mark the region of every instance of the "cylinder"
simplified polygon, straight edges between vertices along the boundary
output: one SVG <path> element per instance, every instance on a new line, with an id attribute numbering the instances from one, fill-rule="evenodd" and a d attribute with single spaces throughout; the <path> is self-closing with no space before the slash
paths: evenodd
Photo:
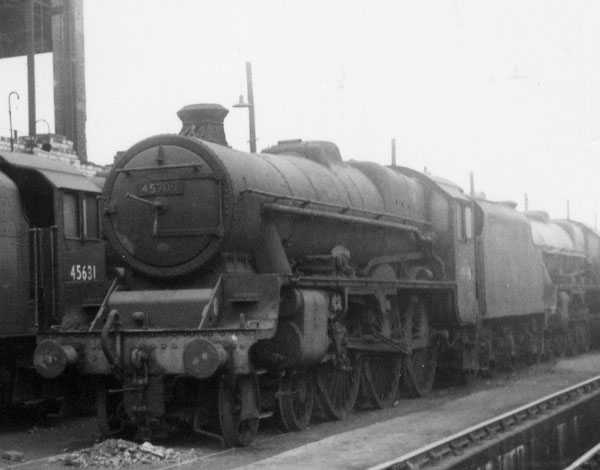
<path id="1" fill-rule="evenodd" d="M 275 336 L 271 340 L 261 342 L 255 345 L 253 351 L 258 362 L 264 365 L 281 368 L 312 365 L 321 361 L 329 346 L 329 338 L 327 333 L 330 299 L 330 294 L 324 291 L 309 289 L 295 289 L 285 294 L 280 307 L 281 316 Z"/>

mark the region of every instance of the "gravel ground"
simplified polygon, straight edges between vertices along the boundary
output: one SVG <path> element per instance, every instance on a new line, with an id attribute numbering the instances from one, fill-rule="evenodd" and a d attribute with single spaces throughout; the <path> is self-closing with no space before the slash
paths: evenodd
<path id="1" fill-rule="evenodd" d="M 134 463 L 123 468 L 132 469 L 185 469 L 208 468 L 229 469 L 246 465 L 250 468 L 361 468 L 389 459 L 538 398 L 599 374 L 600 370 L 600 353 L 594 353 L 552 364 L 541 364 L 510 374 L 502 374 L 488 380 L 480 380 L 469 387 L 436 390 L 429 399 L 403 400 L 396 407 L 378 411 L 353 413 L 345 422 L 330 422 L 313 425 L 304 432 L 281 434 L 275 426 L 265 423 L 258 438 L 251 447 L 242 449 L 222 449 L 216 442 L 203 438 L 180 436 L 164 442 L 152 442 L 156 447 L 147 448 L 166 453 L 164 458 L 154 455 L 149 455 L 134 444 L 123 444 L 121 453 L 111 454 L 112 450 L 100 456 L 109 467 L 113 458 L 122 467 L 129 461 Z M 0 468 L 26 470 L 34 469 L 63 470 L 70 468 L 108 468 L 94 464 L 94 452 L 82 451 L 96 444 L 98 437 L 93 419 L 81 419 L 33 425 L 33 419 L 21 414 L 17 423 L 0 423 L 0 454 L 10 450 L 23 453 L 23 462 L 0 461 Z M 66 466 L 71 460 L 76 461 L 79 457 L 83 459 L 78 467 Z M 57 454 L 62 457 L 50 459 L 46 458 Z M 100 449 L 113 448 L 104 444 Z"/>

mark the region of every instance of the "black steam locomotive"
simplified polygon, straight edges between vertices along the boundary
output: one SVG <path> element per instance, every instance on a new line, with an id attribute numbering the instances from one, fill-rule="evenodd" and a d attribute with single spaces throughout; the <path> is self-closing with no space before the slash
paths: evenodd
<path id="1" fill-rule="evenodd" d="M 99 204 L 100 186 L 69 164 L 26 153 L 0 151 L 0 299 L 0 408 L 23 404 L 36 404 L 42 409 L 62 403 L 69 406 L 77 403 L 73 398 L 82 398 L 76 393 L 86 391 L 75 375 L 68 374 L 46 381 L 43 367 L 38 369 L 42 377 L 35 372 L 32 361 L 37 331 L 47 331 L 56 326 L 68 327 L 86 317 L 88 311 L 96 311 L 105 294 L 105 243 L 101 237 Z M 67 361 L 73 353 L 66 347 Z"/>
<path id="2" fill-rule="evenodd" d="M 98 380 L 98 415 L 103 431 L 161 432 L 183 424 L 200 433 L 217 433 L 230 445 L 247 445 L 256 433 L 260 419 L 275 414 L 287 431 L 305 428 L 314 411 L 328 418 L 341 419 L 354 407 L 386 407 L 401 393 L 419 397 L 430 391 L 438 368 L 461 379 L 495 365 L 508 366 L 519 357 L 533 360 L 551 352 L 561 354 L 568 346 L 582 352 L 589 347 L 590 313 L 597 311 L 597 291 L 600 256 L 599 236 L 579 223 L 550 221 L 542 214 L 521 214 L 513 205 L 470 198 L 456 185 L 407 168 L 382 166 L 371 162 L 343 161 L 336 146 L 328 142 L 283 141 L 255 155 L 228 148 L 222 122 L 228 110 L 218 105 L 192 105 L 178 112 L 184 124 L 180 135 L 160 135 L 138 142 L 115 165 L 104 187 L 104 229 L 121 271 L 119 281 L 109 290 L 100 309 L 77 323 L 43 331 L 35 355 L 35 367 L 47 377 L 59 377 L 71 367 Z"/>

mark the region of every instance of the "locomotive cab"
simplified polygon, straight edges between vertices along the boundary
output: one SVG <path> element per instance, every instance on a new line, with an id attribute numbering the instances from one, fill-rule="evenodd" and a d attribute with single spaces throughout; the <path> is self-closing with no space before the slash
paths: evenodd
<path id="1" fill-rule="evenodd" d="M 405 167 L 395 167 L 396 171 L 418 178 L 425 189 L 425 200 L 427 219 L 431 222 L 435 237 L 433 241 L 434 250 L 445 266 L 445 278 L 453 282 L 453 295 L 447 299 L 437 298 L 431 305 L 433 320 L 443 328 L 448 328 L 450 344 L 457 344 L 461 347 L 450 347 L 440 361 L 440 367 L 454 371 L 461 376 L 472 374 L 480 368 L 476 341 L 476 327 L 480 318 L 479 290 L 481 286 L 479 256 L 479 245 L 483 227 L 483 215 L 475 200 L 465 194 L 462 188 L 449 180 L 421 173 Z"/>
<path id="2" fill-rule="evenodd" d="M 2 278 L 0 332 L 2 339 L 0 343 L 0 407 L 19 403 L 32 402 L 57 405 L 63 395 L 77 389 L 69 381 L 75 377 L 70 373 L 58 380 L 40 380 L 31 367 L 31 362 L 38 335 L 62 323 L 71 316 L 81 317 L 86 309 L 95 309 L 102 298 L 104 287 L 104 244 L 100 239 L 97 204 L 100 189 L 73 166 L 34 155 L 14 152 L 1 152 L 0 157 L 0 188 L 1 210 Z M 88 282 L 83 283 L 83 265 L 96 266 L 85 271 Z M 42 368 L 41 378 L 47 378 L 46 369 Z"/>
<path id="3" fill-rule="evenodd" d="M 479 315 L 477 271 L 477 243 L 482 231 L 482 214 L 480 209 L 472 198 L 468 197 L 459 186 L 449 180 L 424 174 L 405 167 L 394 167 L 395 171 L 418 179 L 425 190 L 424 196 L 426 217 L 436 235 L 433 241 L 436 252 L 445 266 L 445 278 L 456 282 L 452 308 L 448 311 L 447 307 L 437 316 L 447 321 L 449 316 L 455 325 L 474 325 Z"/>
<path id="4" fill-rule="evenodd" d="M 452 260 L 451 264 L 453 277 L 456 281 L 457 295 L 457 308 L 461 324 L 473 324 L 477 321 L 479 314 L 479 308 L 477 294 L 477 281 L 476 242 L 482 230 L 481 214 L 473 200 L 465 194 L 461 188 L 453 183 L 436 177 L 437 182 L 446 194 L 449 206 L 448 223 L 448 232 L 453 241 Z"/>
<path id="5" fill-rule="evenodd" d="M 103 297 L 105 277 L 105 254 L 104 243 L 101 239 L 99 211 L 99 200 L 100 188 L 71 165 L 28 154 L 7 153 L 2 155 L 0 167 L 17 185 L 29 226 L 30 294 L 29 304 L 33 313 L 33 331 L 44 331 L 66 322 L 83 322 L 84 311 L 96 309 Z"/>

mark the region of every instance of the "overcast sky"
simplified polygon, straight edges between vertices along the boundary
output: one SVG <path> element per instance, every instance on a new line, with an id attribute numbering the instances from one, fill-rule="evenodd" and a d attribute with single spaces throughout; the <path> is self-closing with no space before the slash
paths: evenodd
<path id="1" fill-rule="evenodd" d="M 481 1 L 312 1 L 84 0 L 85 24 L 88 153 L 93 162 L 108 163 L 118 151 L 151 134 L 179 131 L 176 111 L 185 104 L 213 101 L 230 107 L 245 90 L 244 61 L 253 63 L 259 149 L 286 138 L 321 139 L 336 141 L 344 157 L 389 163 L 391 137 L 397 137 L 398 163 L 452 179 L 467 189 L 469 171 L 474 171 L 477 189 L 491 198 L 522 202 L 524 191 L 529 193 L 530 208 L 547 209 L 554 217 L 564 217 L 567 198 L 571 200 L 572 215 L 593 225 L 600 198 L 600 1 Z M 27 129 L 26 61 L 21 58 L 0 62 L 0 99 L 14 88 L 23 97 L 14 115 L 17 129 Z M 53 128 L 51 56 L 47 54 L 37 58 L 38 117 L 47 119 Z M 247 110 L 232 109 L 226 121 L 227 137 L 231 146 L 247 149 Z M 0 112 L 0 133 L 8 135 L 8 115 Z"/>

